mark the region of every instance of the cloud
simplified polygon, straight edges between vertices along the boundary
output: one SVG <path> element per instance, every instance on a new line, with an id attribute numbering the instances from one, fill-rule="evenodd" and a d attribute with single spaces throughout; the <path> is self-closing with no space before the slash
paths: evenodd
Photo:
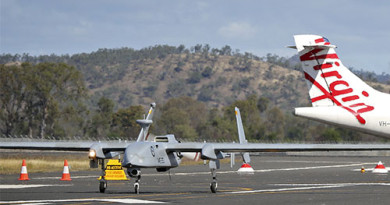
<path id="1" fill-rule="evenodd" d="M 249 40 L 253 39 L 256 35 L 258 30 L 257 27 L 254 26 L 246 22 L 231 22 L 231 23 L 218 29 L 218 34 L 225 38 L 231 39 L 244 40 Z"/>

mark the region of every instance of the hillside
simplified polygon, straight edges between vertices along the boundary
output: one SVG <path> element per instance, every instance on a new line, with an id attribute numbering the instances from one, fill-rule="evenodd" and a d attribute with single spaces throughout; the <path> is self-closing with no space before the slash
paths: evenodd
<path id="1" fill-rule="evenodd" d="M 102 49 L 88 54 L 37 56 L 3 54 L 0 58 L 0 63 L 4 77 L 9 76 L 7 82 L 1 82 L 6 86 L 11 86 L 12 90 L 4 88 L 5 93 L 22 98 L 1 98 L 5 105 L 33 105 L 0 112 L 0 129 L 5 136 L 13 135 L 48 136 L 59 138 L 69 138 L 76 135 L 82 138 L 135 138 L 139 129 L 134 120 L 141 118 L 148 103 L 155 102 L 159 105 L 152 133 L 159 134 L 172 133 L 184 140 L 236 140 L 236 129 L 233 110 L 235 105 L 240 107 L 247 135 L 249 140 L 272 141 L 367 141 L 380 139 L 345 129 L 333 127 L 292 116 L 291 112 L 294 107 L 310 105 L 308 97 L 307 86 L 295 57 L 288 59 L 270 54 L 261 58 L 252 54 L 234 51 L 228 46 L 218 49 L 199 44 L 188 49 L 183 46 L 157 46 L 136 50 L 130 48 L 112 49 Z M 73 86 L 85 85 L 87 96 L 75 96 L 73 101 L 59 93 L 55 96 L 50 96 L 57 91 L 48 84 L 44 85 L 52 90 L 44 95 L 37 96 L 39 90 L 34 90 L 35 82 L 26 82 L 18 76 L 22 75 L 29 80 L 33 75 L 42 76 L 35 79 L 40 83 L 46 83 L 44 76 L 50 77 L 54 67 L 60 76 L 62 67 L 70 71 L 75 70 L 82 75 L 83 82 Z M 372 86 L 381 91 L 390 93 L 390 77 L 387 73 L 380 75 L 359 71 L 359 76 L 363 77 Z M 48 100 L 46 107 L 42 107 L 38 99 Z M 50 82 L 62 81 L 53 77 Z M 20 64 L 27 61 L 32 64 Z M 27 73 L 25 68 L 32 69 Z M 23 88 L 33 89 L 29 91 Z"/>
<path id="2" fill-rule="evenodd" d="M 105 81 L 99 86 L 90 90 L 92 95 L 97 99 L 103 95 L 119 103 L 119 105 L 126 107 L 130 104 L 147 104 L 153 101 L 164 103 L 170 98 L 184 96 L 189 96 L 200 101 L 204 102 L 211 107 L 220 107 L 228 105 L 237 100 L 241 100 L 245 99 L 250 95 L 263 96 L 269 98 L 274 104 L 287 109 L 307 102 L 307 89 L 300 72 L 294 71 L 261 61 L 257 60 L 247 59 L 244 64 L 242 58 L 231 56 L 209 56 L 205 59 L 200 54 L 192 54 L 188 56 L 185 54 L 172 54 L 162 59 L 155 59 L 137 60 L 130 62 L 121 79 L 113 82 L 109 81 Z M 102 69 L 97 67 L 97 70 Z"/>
<path id="3" fill-rule="evenodd" d="M 96 86 L 95 81 L 87 81 L 90 88 L 92 99 L 98 99 L 103 95 L 117 102 L 119 107 L 126 107 L 132 104 L 147 104 L 153 101 L 164 103 L 171 98 L 183 96 L 188 96 L 205 103 L 210 107 L 220 108 L 229 105 L 235 101 L 245 99 L 251 95 L 261 96 L 269 98 L 273 104 L 285 110 L 290 110 L 294 107 L 306 105 L 309 103 L 306 83 L 305 83 L 302 72 L 283 67 L 257 59 L 252 59 L 242 55 L 231 56 L 193 53 L 185 54 L 170 54 L 160 58 L 131 60 L 125 69 L 120 65 L 112 65 L 106 68 L 98 66 L 94 68 L 98 73 L 104 70 L 109 73 L 121 73 L 119 80 L 111 80 L 108 73 L 102 77 L 107 78 Z M 369 82 L 373 87 L 384 92 L 390 92 L 390 85 L 376 82 Z"/>
<path id="4" fill-rule="evenodd" d="M 210 108 L 214 107 L 219 108 L 228 105 L 237 100 L 242 100 L 251 95 L 262 96 L 270 99 L 272 103 L 286 111 L 290 111 L 293 107 L 309 105 L 307 88 L 302 74 L 299 70 L 296 57 L 289 59 L 270 54 L 261 58 L 249 53 L 241 53 L 234 51 L 228 46 L 218 49 L 199 44 L 188 49 L 181 45 L 179 47 L 160 45 L 137 50 L 129 48 L 113 49 L 102 49 L 89 54 L 84 53 L 80 54 L 59 56 L 54 55 L 33 57 L 27 55 L 19 56 L 4 55 L 0 56 L 0 63 L 7 63 L 17 60 L 36 63 L 43 62 L 64 62 L 76 67 L 83 75 L 91 97 L 91 105 L 95 105 L 100 97 L 104 96 L 116 102 L 116 109 L 127 107 L 131 105 L 145 105 L 153 101 L 161 104 L 174 97 L 189 96 L 196 100 L 204 102 Z M 384 92 L 390 93 L 390 74 L 377 75 L 374 73 L 358 71 L 356 72 L 375 88 Z M 382 82 L 376 82 L 379 78 Z"/>

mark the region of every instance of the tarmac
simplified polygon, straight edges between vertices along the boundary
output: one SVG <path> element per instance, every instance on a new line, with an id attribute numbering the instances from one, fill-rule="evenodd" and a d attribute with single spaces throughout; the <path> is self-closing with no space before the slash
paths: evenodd
<path id="1" fill-rule="evenodd" d="M 153 169 L 142 169 L 142 175 L 139 195 L 134 194 L 133 179 L 129 181 L 109 181 L 106 193 L 99 193 L 98 177 L 101 170 L 73 172 L 70 165 L 70 174 L 73 181 L 60 181 L 61 173 L 50 172 L 46 173 L 29 173 L 30 181 L 18 181 L 19 174 L 9 175 L 0 175 L 0 204 L 97 204 L 156 203 L 179 204 L 292 204 L 390 204 L 390 174 L 375 174 L 370 171 L 381 160 L 385 166 L 390 166 L 390 158 L 382 156 L 365 157 L 343 156 L 299 156 L 262 155 L 251 157 L 251 164 L 256 171 L 252 174 L 241 175 L 236 172 L 241 164 L 237 163 L 234 168 L 230 168 L 230 164 L 221 164 L 221 169 L 217 172 L 218 190 L 216 194 L 211 193 L 209 185 L 212 179 L 208 165 L 193 165 L 181 166 L 168 172 L 160 173 Z M 359 172 L 362 166 L 368 169 L 366 173 Z"/>

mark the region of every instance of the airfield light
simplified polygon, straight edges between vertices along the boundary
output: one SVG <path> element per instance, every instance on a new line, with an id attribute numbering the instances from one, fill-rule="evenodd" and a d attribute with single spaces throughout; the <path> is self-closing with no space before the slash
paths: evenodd
<path id="1" fill-rule="evenodd" d="M 92 159 L 96 158 L 96 151 L 92 149 L 90 149 L 89 154 L 89 158 Z"/>

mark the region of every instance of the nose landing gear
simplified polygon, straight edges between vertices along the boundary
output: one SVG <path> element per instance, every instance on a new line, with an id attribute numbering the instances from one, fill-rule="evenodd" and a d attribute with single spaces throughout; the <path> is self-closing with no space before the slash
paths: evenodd
<path id="1" fill-rule="evenodd" d="M 138 175 L 137 179 L 134 184 L 134 190 L 135 194 L 139 194 L 140 184 L 139 184 L 141 176 L 142 175 Z"/>
<path id="2" fill-rule="evenodd" d="M 135 194 L 139 194 L 140 187 L 141 171 L 139 168 L 128 168 L 127 172 L 130 177 L 135 178 L 135 177 L 137 178 L 134 184 L 134 192 Z"/>
<path id="3" fill-rule="evenodd" d="M 220 168 L 220 165 L 219 160 L 210 160 L 209 163 L 209 168 L 210 168 L 213 180 L 210 184 L 210 188 L 212 193 L 216 193 L 217 192 L 218 182 L 217 184 L 216 174 L 216 170 Z"/>

